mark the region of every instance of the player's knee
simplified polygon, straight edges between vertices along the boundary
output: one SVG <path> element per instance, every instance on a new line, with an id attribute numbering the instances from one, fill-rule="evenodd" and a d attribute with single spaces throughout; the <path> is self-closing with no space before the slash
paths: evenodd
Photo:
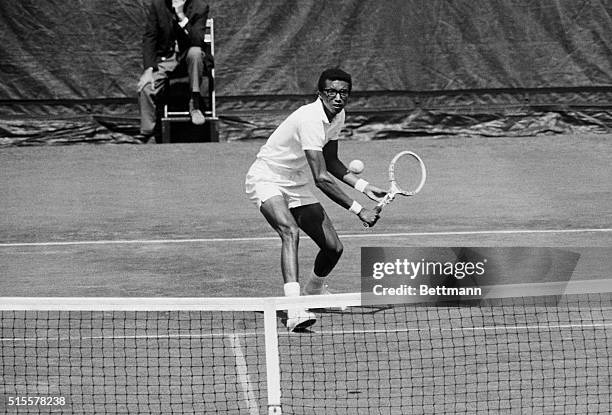
<path id="1" fill-rule="evenodd" d="M 291 241 L 295 240 L 299 238 L 299 229 L 297 225 L 293 224 L 280 224 L 277 226 L 277 230 L 282 240 L 287 241 Z"/>
<path id="2" fill-rule="evenodd" d="M 331 257 L 337 261 L 342 255 L 344 249 L 343 244 L 339 241 L 337 241 L 337 242 L 329 246 L 327 250 L 327 254 Z"/>

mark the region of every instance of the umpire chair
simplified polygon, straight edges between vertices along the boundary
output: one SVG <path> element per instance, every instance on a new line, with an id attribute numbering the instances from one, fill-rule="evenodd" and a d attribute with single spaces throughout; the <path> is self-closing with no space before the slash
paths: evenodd
<path id="1" fill-rule="evenodd" d="M 187 97 L 191 94 L 188 76 L 170 77 L 163 99 L 163 111 L 161 115 L 161 133 L 162 143 L 169 143 L 173 141 L 204 141 L 219 142 L 218 125 L 218 118 L 216 113 L 215 70 L 213 66 L 208 77 L 208 101 L 203 111 L 206 121 L 204 125 L 198 126 L 191 124 L 191 119 L 187 104 Z M 208 18 L 206 22 L 206 29 L 204 42 L 209 49 L 210 54 L 214 59 L 214 19 Z"/>

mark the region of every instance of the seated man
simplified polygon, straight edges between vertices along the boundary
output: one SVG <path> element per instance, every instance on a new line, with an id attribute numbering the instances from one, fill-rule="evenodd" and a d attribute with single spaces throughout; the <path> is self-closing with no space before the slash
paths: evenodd
<path id="1" fill-rule="evenodd" d="M 189 111 L 192 122 L 197 125 L 205 124 L 205 117 L 200 109 L 202 97 L 208 97 L 208 78 L 213 65 L 212 56 L 205 50 L 204 37 L 209 8 L 202 0 L 152 0 L 148 10 L 145 31 L 143 37 L 143 51 L 144 71 L 138 83 L 141 125 L 140 132 L 146 139 L 150 139 L 156 131 L 157 113 L 157 100 L 166 85 L 171 74 L 186 69 L 189 79 L 191 94 L 189 98 Z"/>

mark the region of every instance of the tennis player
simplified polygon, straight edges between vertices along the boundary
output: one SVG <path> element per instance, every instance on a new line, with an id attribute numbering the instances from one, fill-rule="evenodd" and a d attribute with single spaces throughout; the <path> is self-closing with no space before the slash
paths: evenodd
<path id="1" fill-rule="evenodd" d="M 299 108 L 280 124 L 260 150 L 246 177 L 245 187 L 247 194 L 281 238 L 281 268 L 284 281 L 284 295 L 289 296 L 300 296 L 300 289 L 298 267 L 298 253 L 299 229 L 303 230 L 320 248 L 309 279 L 303 288 L 303 294 L 310 295 L 328 294 L 326 278 L 338 262 L 343 250 L 343 246 L 330 219 L 312 191 L 310 177 L 314 178 L 314 183 L 326 196 L 355 215 L 362 222 L 373 226 L 379 218 L 377 211 L 363 207 L 344 192 L 334 177 L 368 196 L 372 200 L 379 202 L 386 192 L 351 173 L 338 158 L 338 138 L 345 121 L 345 108 L 352 88 L 352 80 L 349 74 L 339 69 L 326 69 L 320 76 L 318 83 L 318 95 L 316 101 Z M 303 329 L 317 322 L 315 315 L 303 309 L 288 310 L 287 328 L 292 331 Z"/>

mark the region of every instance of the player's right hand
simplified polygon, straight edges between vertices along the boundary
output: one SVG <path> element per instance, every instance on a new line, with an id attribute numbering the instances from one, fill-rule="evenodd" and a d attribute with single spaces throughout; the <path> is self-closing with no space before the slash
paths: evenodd
<path id="1" fill-rule="evenodd" d="M 363 208 L 359 214 L 358 216 L 362 221 L 362 222 L 366 224 L 370 227 L 374 226 L 380 217 L 379 212 L 365 208 Z"/>
<path id="2" fill-rule="evenodd" d="M 154 85 L 153 84 L 153 68 L 150 67 L 145 70 L 141 76 L 138 83 L 137 88 L 137 92 L 141 92 L 144 87 L 148 84 Z"/>

